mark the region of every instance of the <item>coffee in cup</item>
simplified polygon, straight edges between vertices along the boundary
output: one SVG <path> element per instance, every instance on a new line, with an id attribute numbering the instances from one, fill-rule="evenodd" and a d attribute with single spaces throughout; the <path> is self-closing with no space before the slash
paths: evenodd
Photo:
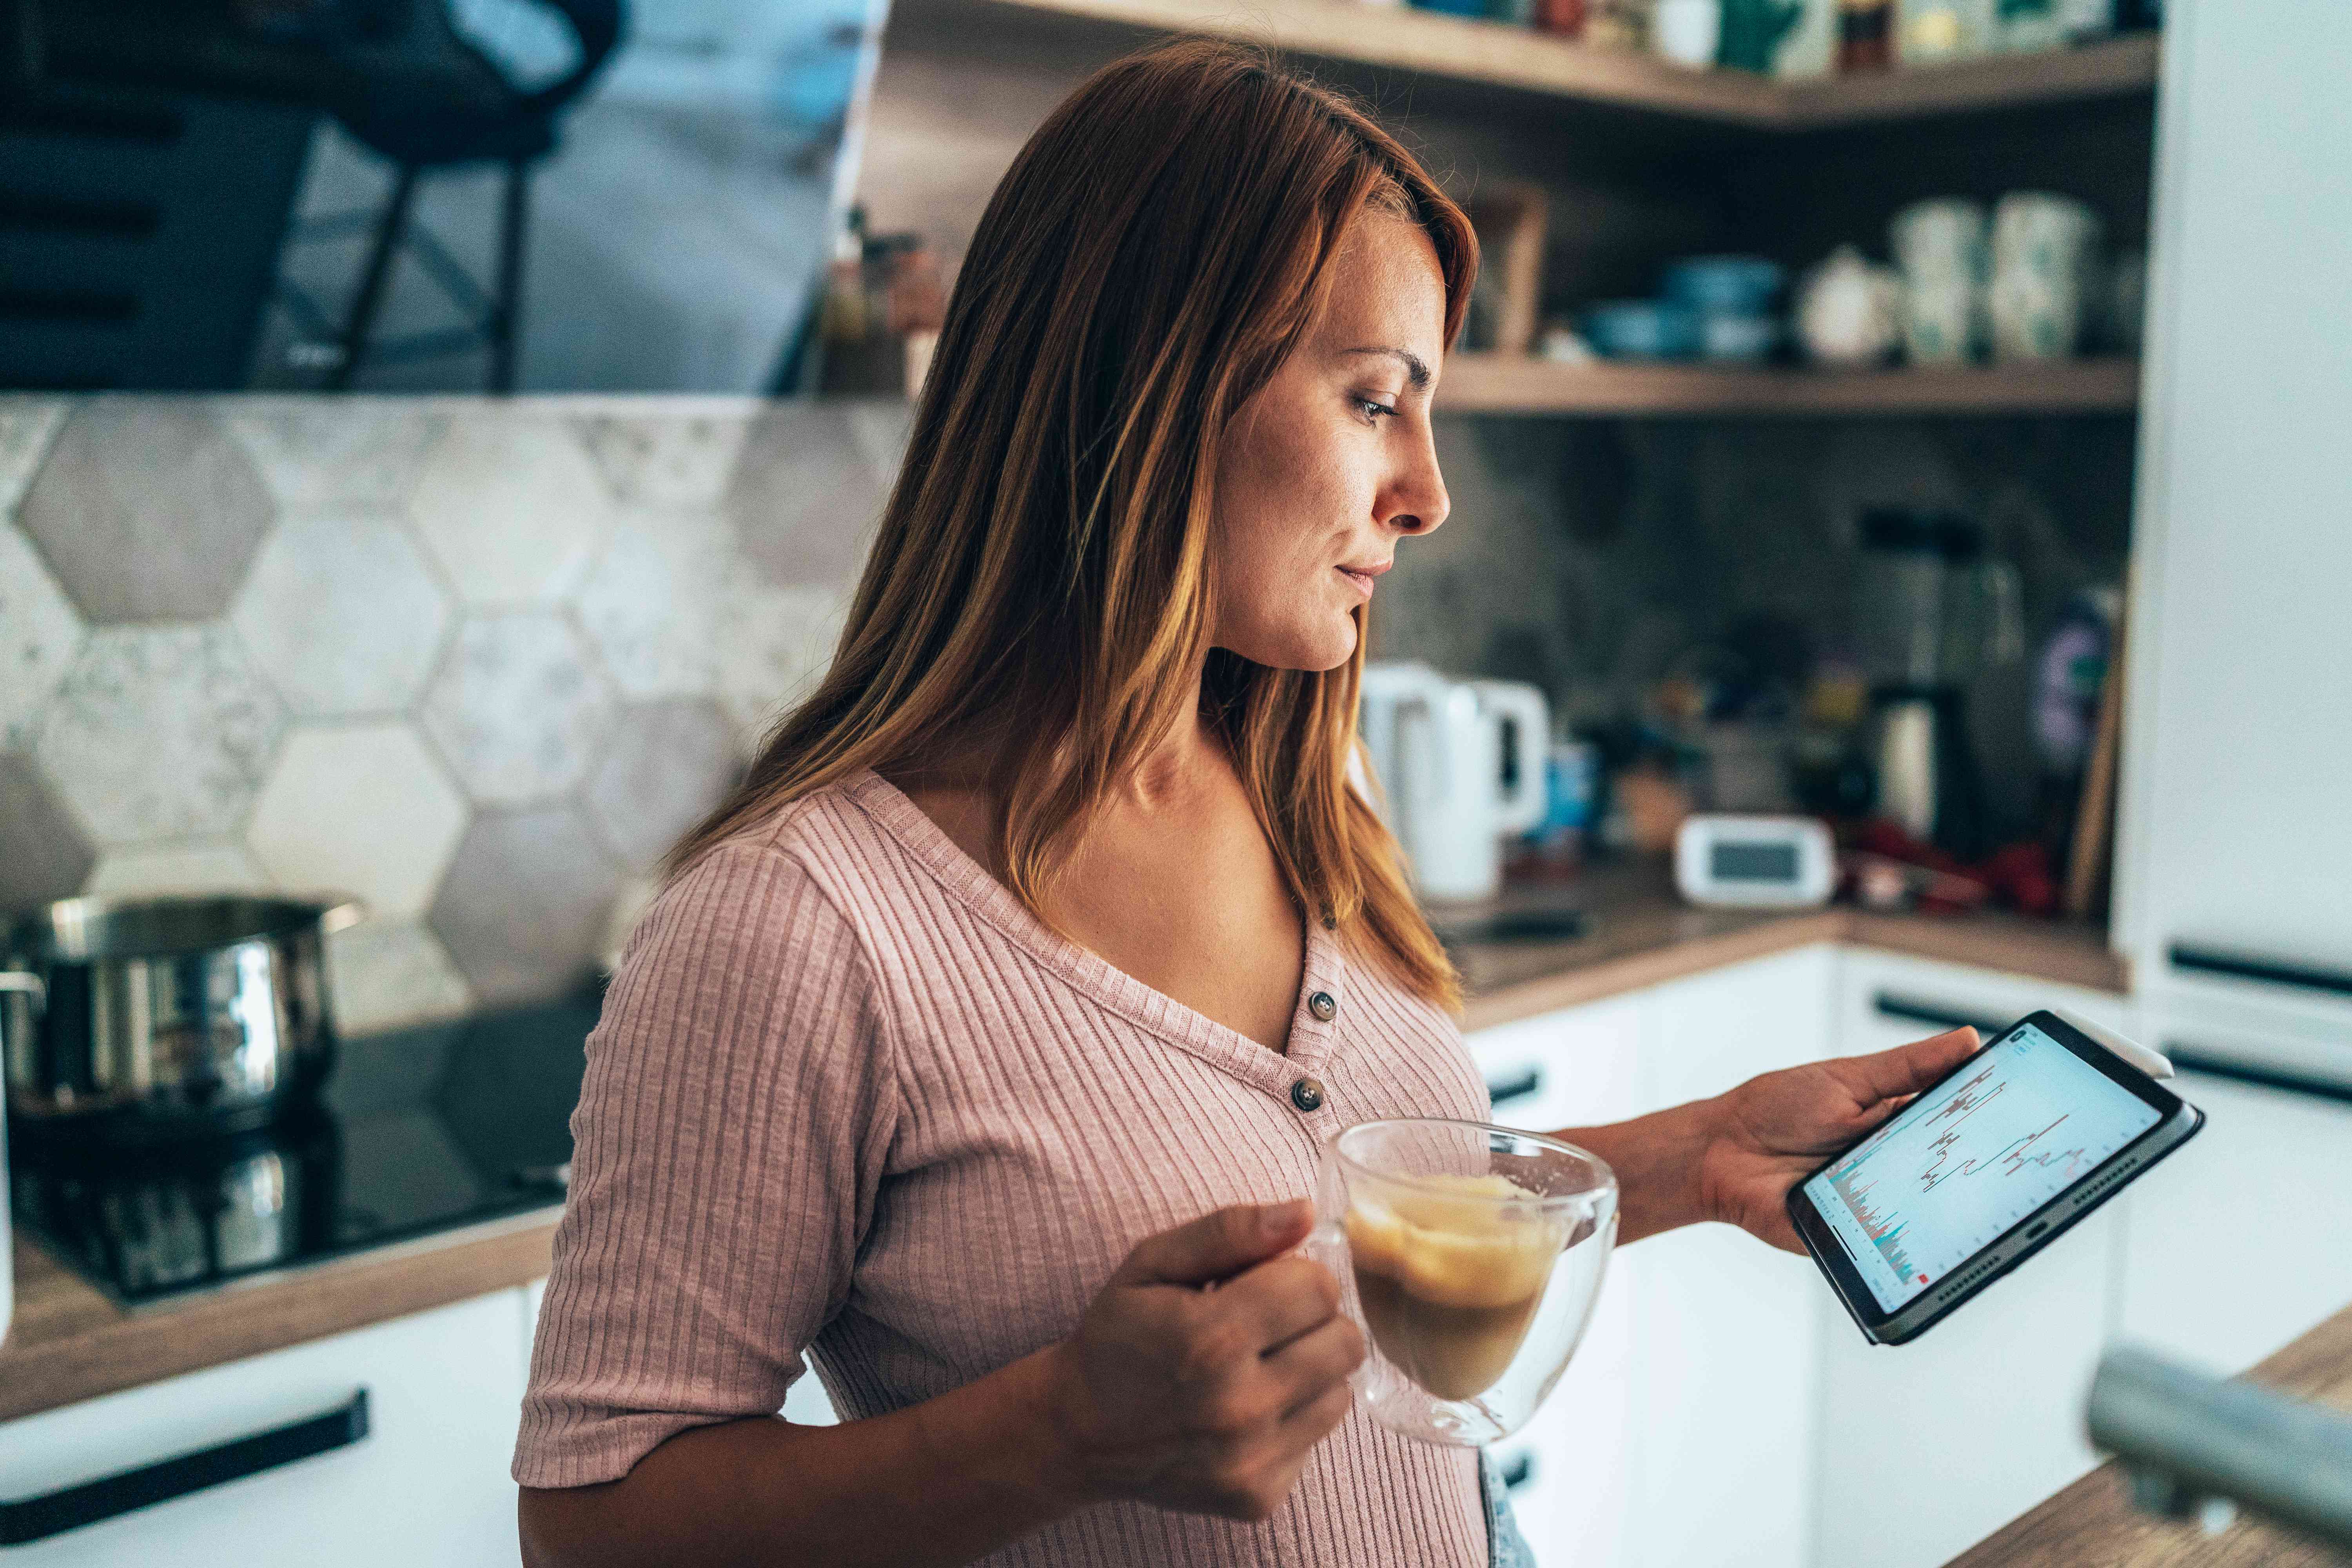
<path id="1" fill-rule="evenodd" d="M 1423 1176 L 1412 1186 L 1358 1194 L 1343 1219 L 1352 1269 L 1367 1327 L 1381 1353 L 1423 1389 L 1443 1400 L 1468 1400 L 1494 1386 L 1510 1366 L 1531 1324 L 1569 1234 L 1560 1215 L 1548 1212 L 1538 1196 L 1499 1174 Z"/>

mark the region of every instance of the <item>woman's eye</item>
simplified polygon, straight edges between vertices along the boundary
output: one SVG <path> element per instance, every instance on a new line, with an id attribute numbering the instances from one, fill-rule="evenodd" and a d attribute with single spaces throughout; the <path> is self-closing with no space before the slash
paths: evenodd
<path id="1" fill-rule="evenodd" d="M 1360 414 L 1368 424 L 1377 424 L 1381 416 L 1394 417 L 1400 412 L 1396 406 L 1361 396 L 1356 396 L 1351 399 Z"/>

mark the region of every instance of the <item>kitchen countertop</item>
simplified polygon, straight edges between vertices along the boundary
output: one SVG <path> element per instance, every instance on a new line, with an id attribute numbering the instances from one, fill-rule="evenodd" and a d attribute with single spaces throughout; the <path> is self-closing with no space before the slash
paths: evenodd
<path id="1" fill-rule="evenodd" d="M 2157 1520 L 2127 1507 L 2121 1473 L 2112 1461 L 2078 1480 L 1954 1560 L 1948 1568 L 2342 1568 L 2346 1555 L 2244 1517 L 2217 1537 L 2202 1536 L 2194 1525 Z M 2251 1381 L 2352 1411 L 2352 1308 L 2347 1308 L 2261 1363 L 2248 1374 Z"/>
<path id="2" fill-rule="evenodd" d="M 1589 910 L 1594 924 L 1587 935 L 1573 940 L 1465 943 L 1453 950 L 1465 981 L 1465 1029 L 1475 1031 L 1818 942 L 1836 942 L 2120 994 L 2129 990 L 2124 961 L 2108 948 L 2104 930 L 1996 912 L 1955 916 L 1879 912 L 1843 907 L 1783 911 L 1695 909 L 1679 900 L 1664 860 L 1630 859 L 1586 868 L 1574 883 L 1512 890 L 1495 907 L 1518 909 L 1567 905 Z"/>
<path id="3" fill-rule="evenodd" d="M 547 1274 L 555 1214 L 550 1210 L 139 1309 L 122 1310 L 21 1234 L 15 1242 L 16 1321 L 0 1354 L 0 1420 L 7 1420 L 531 1281 Z M 1591 931 L 1577 940 L 1465 943 L 1454 951 L 1466 980 L 1465 1029 L 1484 1028 L 1818 942 L 1843 942 L 2115 992 L 2126 988 L 2124 970 L 2097 931 L 1992 914 L 1949 917 L 1888 915 L 1841 909 L 1778 912 L 1695 910 L 1677 900 L 1663 862 L 1633 861 L 1591 868 L 1572 884 L 1512 893 L 1509 907 L 1572 904 L 1592 915 Z"/>

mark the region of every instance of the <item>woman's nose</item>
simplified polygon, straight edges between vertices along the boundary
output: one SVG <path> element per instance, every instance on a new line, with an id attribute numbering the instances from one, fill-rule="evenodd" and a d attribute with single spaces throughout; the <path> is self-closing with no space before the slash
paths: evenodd
<path id="1" fill-rule="evenodd" d="M 1412 466 L 1391 486 L 1386 524 L 1402 533 L 1415 534 L 1431 532 L 1443 524 L 1450 510 L 1450 500 L 1433 447 L 1424 443 Z"/>

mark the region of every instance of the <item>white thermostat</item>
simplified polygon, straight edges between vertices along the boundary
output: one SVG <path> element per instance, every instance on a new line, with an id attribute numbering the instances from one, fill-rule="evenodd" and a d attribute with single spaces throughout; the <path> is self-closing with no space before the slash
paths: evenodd
<path id="1" fill-rule="evenodd" d="M 1826 826 L 1811 817 L 1698 814 L 1686 818 L 1676 832 L 1675 879 L 1678 890 L 1693 904 L 1725 907 L 1803 907 L 1825 904 L 1836 886 L 1833 845 Z"/>

